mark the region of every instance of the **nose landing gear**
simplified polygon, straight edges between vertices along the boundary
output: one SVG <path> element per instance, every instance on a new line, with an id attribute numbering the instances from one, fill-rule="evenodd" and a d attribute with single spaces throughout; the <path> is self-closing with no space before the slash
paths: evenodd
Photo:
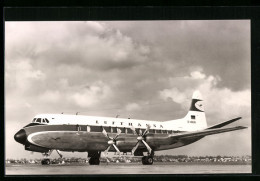
<path id="1" fill-rule="evenodd" d="M 41 162 L 42 165 L 50 165 L 50 159 L 43 159 Z"/>
<path id="2" fill-rule="evenodd" d="M 49 158 L 51 154 L 53 151 L 54 150 L 49 150 L 48 152 L 42 153 L 44 157 L 44 158 L 41 162 L 42 165 L 50 165 L 51 164 L 51 160 Z M 60 157 L 61 159 L 63 157 L 59 150 L 56 150 L 56 151 Z"/>

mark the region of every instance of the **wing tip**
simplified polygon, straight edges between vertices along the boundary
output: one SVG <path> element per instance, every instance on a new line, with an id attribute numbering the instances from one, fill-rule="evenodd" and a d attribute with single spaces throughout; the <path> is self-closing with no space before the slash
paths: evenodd
<path id="1" fill-rule="evenodd" d="M 245 129 L 249 127 L 241 126 L 236 127 L 239 129 Z"/>

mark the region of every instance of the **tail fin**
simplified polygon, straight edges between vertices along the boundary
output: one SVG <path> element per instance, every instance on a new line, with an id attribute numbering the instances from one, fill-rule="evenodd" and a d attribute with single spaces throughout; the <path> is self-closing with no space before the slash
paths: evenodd
<path id="1" fill-rule="evenodd" d="M 199 130 L 207 128 L 206 116 L 205 115 L 204 109 L 204 105 L 202 97 L 199 91 L 195 91 L 193 94 L 190 108 L 189 112 L 187 114 L 184 119 L 188 122 L 185 122 L 190 126 L 187 126 L 193 129 L 191 130 Z"/>

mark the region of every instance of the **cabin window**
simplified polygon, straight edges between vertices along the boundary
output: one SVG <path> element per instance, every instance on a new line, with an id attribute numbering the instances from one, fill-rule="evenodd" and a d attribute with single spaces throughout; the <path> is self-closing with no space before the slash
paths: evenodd
<path id="1" fill-rule="evenodd" d="M 155 133 L 155 131 L 156 130 L 153 129 L 149 130 L 149 133 Z"/>
<path id="2" fill-rule="evenodd" d="M 98 120 L 96 120 L 96 124 L 99 124 Z"/>
<path id="3" fill-rule="evenodd" d="M 126 128 L 121 128 L 121 133 L 126 133 Z"/>
<path id="4" fill-rule="evenodd" d="M 129 126 L 132 126 L 132 123 L 129 123 Z"/>
<path id="5" fill-rule="evenodd" d="M 168 133 L 171 134 L 174 132 L 172 130 L 168 130 Z"/>
<path id="6" fill-rule="evenodd" d="M 195 119 L 195 115 L 191 115 L 191 119 Z"/>
<path id="7" fill-rule="evenodd" d="M 174 131 L 172 132 L 174 133 L 180 133 L 180 131 L 178 130 Z"/>
<path id="8" fill-rule="evenodd" d="M 127 134 L 133 134 L 133 131 L 129 128 L 127 128 Z"/>
<path id="9" fill-rule="evenodd" d="M 168 132 L 166 130 L 162 130 L 162 133 L 165 134 Z"/>
<path id="10" fill-rule="evenodd" d="M 117 133 L 117 128 L 116 127 L 112 127 L 112 131 L 113 133 Z"/>
<path id="11" fill-rule="evenodd" d="M 91 126 L 90 128 L 91 132 L 102 132 L 102 130 L 103 130 L 101 126 Z"/>
<path id="12" fill-rule="evenodd" d="M 107 121 L 104 121 L 104 124 L 107 124 Z"/>
<path id="13" fill-rule="evenodd" d="M 110 133 L 111 132 L 111 128 L 109 127 L 102 127 L 104 128 L 106 132 Z"/>
<path id="14" fill-rule="evenodd" d="M 141 127 L 141 124 L 139 122 L 138 125 L 139 126 Z"/>
<path id="15" fill-rule="evenodd" d="M 41 118 L 37 118 L 36 122 L 41 123 Z"/>
<path id="16" fill-rule="evenodd" d="M 161 133 L 161 130 L 156 130 L 155 129 L 156 133 Z"/>

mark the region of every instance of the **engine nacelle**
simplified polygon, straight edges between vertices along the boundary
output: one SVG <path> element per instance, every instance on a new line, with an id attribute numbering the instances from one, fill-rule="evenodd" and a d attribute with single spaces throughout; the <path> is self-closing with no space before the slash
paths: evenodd
<path id="1" fill-rule="evenodd" d="M 36 152 L 41 152 L 42 153 L 50 151 L 49 150 L 49 149 L 37 146 L 30 144 L 31 145 L 26 145 L 25 148 L 25 150 Z"/>

